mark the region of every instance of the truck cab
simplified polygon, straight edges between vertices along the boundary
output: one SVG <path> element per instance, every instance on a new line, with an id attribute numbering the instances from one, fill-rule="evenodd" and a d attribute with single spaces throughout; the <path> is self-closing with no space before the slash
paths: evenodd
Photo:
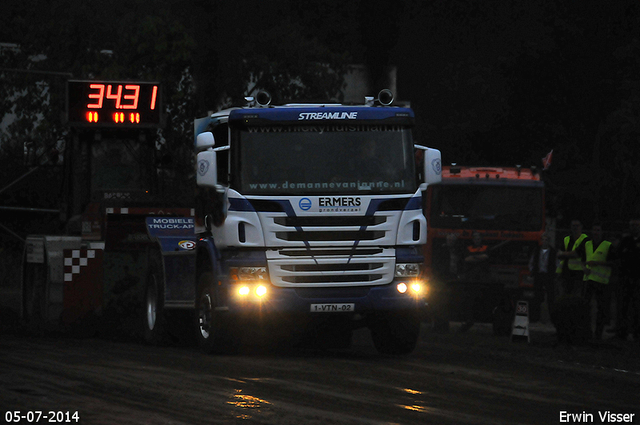
<path id="1" fill-rule="evenodd" d="M 372 98 L 364 105 L 290 104 L 275 106 L 250 100 L 249 106 L 222 111 L 195 122 L 199 199 L 196 211 L 198 336 L 203 347 L 213 351 L 233 346 L 234 329 L 258 317 L 295 323 L 294 332 L 306 333 L 312 339 L 349 344 L 353 329 L 366 326 L 371 329 L 375 346 L 382 352 L 405 353 L 415 348 L 420 324 L 419 313 L 424 301 L 421 246 L 426 241 L 426 219 L 421 209 L 423 188 L 432 169 L 416 168 L 416 150 L 412 136 L 414 114 L 410 108 L 393 106 Z M 432 160 L 427 163 L 439 161 L 439 151 L 418 147 Z"/>

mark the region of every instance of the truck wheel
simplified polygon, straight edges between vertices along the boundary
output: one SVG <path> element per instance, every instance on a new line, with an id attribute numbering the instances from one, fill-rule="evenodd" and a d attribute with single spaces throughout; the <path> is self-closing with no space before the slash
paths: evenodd
<path id="1" fill-rule="evenodd" d="M 220 313 L 216 312 L 217 302 L 217 297 L 214 284 L 213 274 L 210 272 L 205 272 L 199 275 L 198 296 L 196 303 L 196 325 L 198 344 L 206 353 L 233 353 L 237 348 L 237 344 L 236 339 L 232 337 L 232 332 L 229 321 L 222 317 Z"/>
<path id="2" fill-rule="evenodd" d="M 166 330 L 166 326 L 164 314 L 164 291 L 162 277 L 162 267 L 158 260 L 152 260 L 149 266 L 144 297 L 143 326 L 143 337 L 145 342 L 156 345 L 160 343 L 164 338 Z"/>
<path id="3" fill-rule="evenodd" d="M 378 318 L 371 328 L 372 339 L 375 347 L 379 353 L 393 355 L 403 355 L 411 353 L 416 347 L 419 335 L 420 327 L 420 319 L 417 313 L 409 312 L 395 312 L 385 314 Z"/>

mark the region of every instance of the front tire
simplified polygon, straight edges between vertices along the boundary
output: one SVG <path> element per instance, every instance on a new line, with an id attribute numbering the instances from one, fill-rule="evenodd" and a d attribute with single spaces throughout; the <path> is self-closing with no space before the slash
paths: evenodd
<path id="1" fill-rule="evenodd" d="M 233 335 L 229 320 L 223 317 L 221 313 L 216 310 L 218 306 L 218 299 L 214 284 L 213 274 L 210 272 L 205 272 L 200 274 L 198 281 L 198 297 L 196 301 L 196 327 L 198 344 L 204 352 L 209 353 L 219 353 L 218 354 L 235 352 L 237 348 L 237 342 Z"/>
<path id="2" fill-rule="evenodd" d="M 143 302 L 143 337 L 145 342 L 150 344 L 157 345 L 164 339 L 166 332 L 166 324 L 164 306 L 164 286 L 162 278 L 162 265 L 156 258 L 150 262 L 147 278 Z"/>
<path id="3" fill-rule="evenodd" d="M 415 349 L 419 337 L 420 325 L 420 318 L 417 313 L 410 311 L 400 312 L 387 313 L 380 316 L 371 327 L 371 333 L 373 342 L 375 347 L 379 353 L 387 355 L 405 355 L 410 353 Z"/>

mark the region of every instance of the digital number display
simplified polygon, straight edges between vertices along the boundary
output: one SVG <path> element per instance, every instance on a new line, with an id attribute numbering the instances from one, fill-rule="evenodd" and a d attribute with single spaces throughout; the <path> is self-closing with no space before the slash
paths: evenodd
<path id="1" fill-rule="evenodd" d="M 67 90 L 67 113 L 68 121 L 71 125 L 97 127 L 161 127 L 161 92 L 159 83 L 141 82 L 78 81 L 68 81 Z"/>

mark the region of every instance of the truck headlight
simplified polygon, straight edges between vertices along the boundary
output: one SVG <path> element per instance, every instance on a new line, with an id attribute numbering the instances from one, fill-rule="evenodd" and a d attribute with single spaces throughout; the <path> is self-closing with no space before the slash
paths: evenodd
<path id="1" fill-rule="evenodd" d="M 230 267 L 230 280 L 233 285 L 233 293 L 244 299 L 260 299 L 265 298 L 268 292 L 267 285 L 268 280 L 267 267 L 246 266 L 241 267 Z"/>
<path id="2" fill-rule="evenodd" d="M 424 287 L 421 283 L 417 282 L 414 282 L 409 285 L 414 294 L 419 294 L 423 293 L 424 289 Z"/>
<path id="3" fill-rule="evenodd" d="M 268 281 L 267 268 L 265 267 L 243 266 L 245 267 L 230 267 L 230 277 L 232 281 L 237 282 L 245 282 L 249 281 L 253 282 L 260 281 Z"/>
<path id="4" fill-rule="evenodd" d="M 255 294 L 259 297 L 264 297 L 267 293 L 267 289 L 264 285 L 260 285 L 256 287 Z"/>
<path id="5" fill-rule="evenodd" d="M 241 297 L 247 297 L 253 294 L 257 298 L 264 298 L 267 294 L 267 287 L 264 285 L 258 285 L 250 284 L 252 285 L 244 284 L 240 284 L 237 289 L 237 294 Z"/>
<path id="6" fill-rule="evenodd" d="M 404 278 L 417 278 L 420 274 L 421 268 L 421 264 L 417 263 L 397 263 L 395 269 L 395 277 Z"/>
<path id="7" fill-rule="evenodd" d="M 425 284 L 419 278 L 421 274 L 421 263 L 397 263 L 395 268 L 396 288 L 399 293 L 404 294 L 406 293 L 415 297 L 424 296 L 426 288 Z"/>
<path id="8" fill-rule="evenodd" d="M 415 281 L 401 282 L 397 283 L 396 288 L 399 293 L 403 294 L 407 293 L 413 296 L 425 296 L 427 289 L 426 285 L 422 282 L 417 280 L 413 280 Z"/>

